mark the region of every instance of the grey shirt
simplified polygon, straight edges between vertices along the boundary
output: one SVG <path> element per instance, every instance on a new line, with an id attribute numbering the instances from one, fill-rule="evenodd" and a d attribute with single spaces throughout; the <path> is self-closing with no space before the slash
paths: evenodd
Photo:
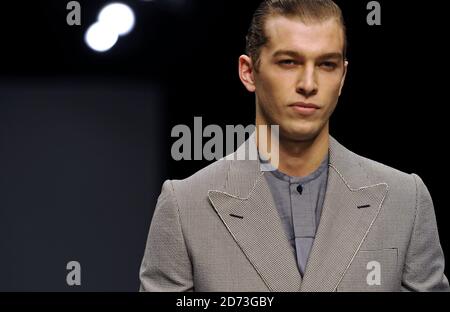
<path id="1" fill-rule="evenodd" d="M 305 177 L 292 177 L 272 168 L 261 159 L 261 170 L 266 172 L 264 174 L 271 190 L 275 205 L 280 216 L 281 221 L 290 243 L 296 252 L 298 268 L 302 276 L 303 276 L 310 251 L 314 241 L 317 228 L 319 223 L 327 185 L 329 155 L 327 155 L 317 170 L 311 174 Z"/>

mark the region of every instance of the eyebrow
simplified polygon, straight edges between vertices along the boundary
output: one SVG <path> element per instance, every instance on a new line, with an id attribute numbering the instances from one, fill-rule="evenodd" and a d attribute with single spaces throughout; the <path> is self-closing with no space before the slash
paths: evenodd
<path id="1" fill-rule="evenodd" d="M 274 58 L 275 58 L 281 55 L 285 55 L 290 56 L 296 58 L 301 57 L 301 53 L 300 55 L 298 52 L 290 50 L 279 50 L 275 52 L 274 52 L 272 56 Z M 334 52 L 330 53 L 327 53 L 319 56 L 318 59 L 322 60 L 325 59 L 333 59 L 331 58 L 339 59 L 343 59 L 343 57 L 342 53 Z"/>

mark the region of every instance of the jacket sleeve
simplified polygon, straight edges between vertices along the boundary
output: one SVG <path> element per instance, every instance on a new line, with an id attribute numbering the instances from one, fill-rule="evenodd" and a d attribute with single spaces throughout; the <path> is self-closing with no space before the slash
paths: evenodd
<path id="1" fill-rule="evenodd" d="M 168 180 L 163 184 L 161 195 L 160 193 L 151 223 L 144 255 L 140 269 L 140 291 L 165 292 L 169 292 L 194 291 L 192 272 L 192 268 L 185 242 L 181 225 L 178 205 L 175 196 L 172 182 Z"/>
<path id="2" fill-rule="evenodd" d="M 448 281 L 444 273 L 445 262 L 443 251 L 440 244 L 435 213 L 432 200 L 429 191 L 419 176 L 413 174 L 416 185 L 416 207 L 414 224 L 408 249 L 407 251 L 405 264 L 402 277 L 402 291 L 450 291 Z"/>

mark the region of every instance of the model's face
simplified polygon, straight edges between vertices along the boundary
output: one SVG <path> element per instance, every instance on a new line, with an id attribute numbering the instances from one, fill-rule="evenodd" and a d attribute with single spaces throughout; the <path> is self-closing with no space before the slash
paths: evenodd
<path id="1" fill-rule="evenodd" d="M 253 70 L 254 88 L 257 100 L 257 124 L 274 124 L 280 126 L 280 135 L 292 140 L 304 141 L 313 139 L 325 129 L 328 131 L 328 122 L 337 104 L 345 78 L 347 65 L 343 57 L 344 37 L 342 27 L 333 19 L 320 23 L 306 25 L 298 20 L 279 16 L 269 17 L 266 23 L 266 33 L 270 41 L 261 49 L 259 71 Z M 304 108 L 302 104 L 314 104 L 317 108 Z"/>

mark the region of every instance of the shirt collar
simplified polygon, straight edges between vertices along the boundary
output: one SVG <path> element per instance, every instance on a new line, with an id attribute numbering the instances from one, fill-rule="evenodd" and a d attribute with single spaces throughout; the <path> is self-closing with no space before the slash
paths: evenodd
<path id="1" fill-rule="evenodd" d="M 315 179 L 321 175 L 328 168 L 329 160 L 329 152 L 326 156 L 318 168 L 314 172 L 309 175 L 305 177 L 300 177 L 290 176 L 280 171 L 276 168 L 266 159 L 258 152 L 260 163 L 260 168 L 262 172 L 269 172 L 277 178 L 281 180 L 293 183 L 305 184 Z"/>

